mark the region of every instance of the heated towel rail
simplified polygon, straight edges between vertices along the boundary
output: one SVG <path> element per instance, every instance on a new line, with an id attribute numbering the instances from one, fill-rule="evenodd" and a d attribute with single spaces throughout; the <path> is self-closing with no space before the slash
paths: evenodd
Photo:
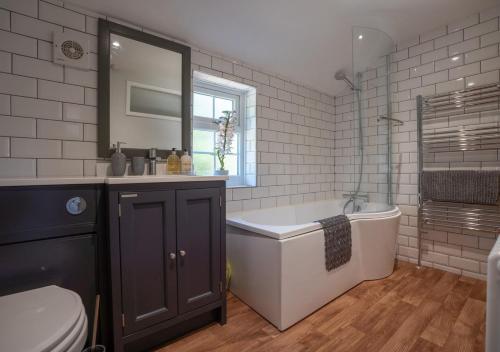
<path id="1" fill-rule="evenodd" d="M 422 254 L 422 242 L 423 234 L 430 230 L 446 231 L 455 233 L 494 236 L 500 232 L 500 206 L 431 201 L 422 198 L 422 171 L 427 170 L 460 169 L 486 169 L 497 166 L 500 152 L 500 82 L 492 84 L 468 88 L 464 90 L 424 97 L 419 95 L 417 99 L 418 167 L 418 265 L 421 266 Z"/>

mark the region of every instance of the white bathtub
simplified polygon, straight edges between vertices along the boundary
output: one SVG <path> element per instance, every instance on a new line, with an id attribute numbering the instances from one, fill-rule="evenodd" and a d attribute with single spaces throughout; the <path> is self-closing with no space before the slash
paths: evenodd
<path id="1" fill-rule="evenodd" d="M 352 256 L 350 261 L 342 266 L 329 272 L 325 269 L 324 234 L 319 224 L 313 221 L 341 214 L 345 200 L 329 200 L 298 205 L 233 213 L 227 214 L 227 248 L 228 260 L 232 268 L 231 290 L 234 294 L 282 331 L 289 327 L 364 280 L 380 279 L 391 274 L 393 270 L 399 221 L 401 214 L 398 208 L 369 202 L 361 213 L 350 214 L 352 234 Z"/>

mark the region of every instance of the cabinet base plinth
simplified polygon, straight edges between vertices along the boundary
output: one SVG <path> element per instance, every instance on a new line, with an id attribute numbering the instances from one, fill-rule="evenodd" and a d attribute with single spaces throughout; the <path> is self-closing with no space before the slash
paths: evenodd
<path id="1" fill-rule="evenodd" d="M 226 321 L 226 317 L 221 307 L 219 307 L 179 322 L 175 324 L 164 328 L 159 327 L 157 332 L 150 332 L 145 336 L 128 336 L 124 338 L 124 343 L 123 347 L 125 352 L 135 352 L 148 351 L 155 348 L 160 348 L 171 343 L 176 339 L 190 332 L 204 327 L 213 323 L 219 323 L 223 326 Z"/>

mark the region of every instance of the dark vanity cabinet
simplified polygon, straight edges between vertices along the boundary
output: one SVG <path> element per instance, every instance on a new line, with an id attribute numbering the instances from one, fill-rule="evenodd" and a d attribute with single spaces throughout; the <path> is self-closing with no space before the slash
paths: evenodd
<path id="1" fill-rule="evenodd" d="M 177 240 L 179 257 L 178 262 L 178 301 L 180 314 L 194 310 L 212 302 L 219 300 L 222 295 L 223 287 L 221 268 L 223 267 L 221 260 L 221 245 L 225 242 L 221 241 L 221 228 L 223 228 L 221 221 L 222 199 L 218 188 L 205 188 L 201 189 L 181 190 L 177 191 L 176 207 L 177 211 Z"/>
<path id="2" fill-rule="evenodd" d="M 82 298 L 91 332 L 96 294 L 100 294 L 103 309 L 107 309 L 107 288 L 103 265 L 99 260 L 104 251 L 102 217 L 102 184 L 62 184 L 60 185 L 43 185 L 11 186 L 0 187 L 0 296 L 11 294 L 51 285 L 56 285 L 76 292 Z M 109 323 L 105 314 L 100 314 L 99 330 L 99 342 L 108 346 L 107 336 Z"/>
<path id="3" fill-rule="evenodd" d="M 163 343 L 184 333 L 213 321 L 225 322 L 225 225 L 225 192 L 224 181 L 108 185 L 109 241 L 112 293 L 113 338 L 115 351 L 143 351 Z"/>
<path id="4" fill-rule="evenodd" d="M 119 205 L 121 213 L 119 218 L 120 230 L 121 286 L 122 286 L 123 332 L 127 335 L 172 318 L 177 315 L 177 283 L 176 244 L 175 203 L 175 190 L 167 191 L 145 191 L 133 193 L 125 192 L 119 192 Z"/>

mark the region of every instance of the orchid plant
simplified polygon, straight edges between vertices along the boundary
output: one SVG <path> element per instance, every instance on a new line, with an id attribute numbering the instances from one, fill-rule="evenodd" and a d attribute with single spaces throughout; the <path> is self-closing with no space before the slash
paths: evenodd
<path id="1" fill-rule="evenodd" d="M 232 144 L 234 136 L 235 131 L 235 127 L 237 123 L 236 111 L 221 111 L 225 115 L 220 117 L 214 121 L 218 126 L 217 137 L 217 141 L 215 151 L 220 164 L 220 170 L 225 172 L 225 156 L 231 152 Z"/>

